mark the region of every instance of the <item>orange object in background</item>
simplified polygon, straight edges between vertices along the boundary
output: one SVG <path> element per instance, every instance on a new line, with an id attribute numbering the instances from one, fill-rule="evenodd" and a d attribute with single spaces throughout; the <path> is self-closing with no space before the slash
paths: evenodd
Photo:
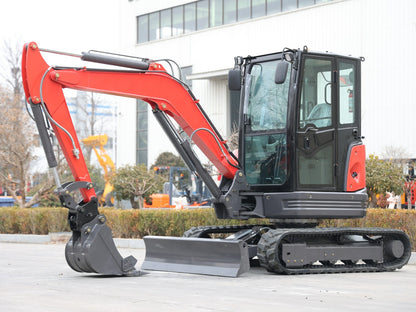
<path id="1" fill-rule="evenodd" d="M 146 199 L 144 202 L 143 207 L 146 208 L 173 208 L 176 206 L 172 205 L 174 206 L 169 205 L 169 195 L 167 194 L 152 194 L 150 197 L 152 200 L 150 204 L 146 202 Z"/>

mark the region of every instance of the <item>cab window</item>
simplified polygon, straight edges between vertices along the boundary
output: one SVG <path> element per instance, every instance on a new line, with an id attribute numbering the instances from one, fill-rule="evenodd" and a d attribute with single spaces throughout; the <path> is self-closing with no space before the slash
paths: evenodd
<path id="1" fill-rule="evenodd" d="M 303 80 L 302 84 L 301 101 L 299 109 L 299 128 L 303 129 L 308 125 L 317 128 L 332 127 L 332 105 L 331 101 L 332 89 L 331 77 L 332 67 L 331 61 L 311 58 L 305 60 Z"/>

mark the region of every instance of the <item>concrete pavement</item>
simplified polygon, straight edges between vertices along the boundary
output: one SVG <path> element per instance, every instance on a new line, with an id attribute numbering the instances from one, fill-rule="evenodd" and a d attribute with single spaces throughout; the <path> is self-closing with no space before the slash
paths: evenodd
<path id="1" fill-rule="evenodd" d="M 159 272 L 152 272 L 140 277 L 103 277 L 87 274 L 81 274 L 71 270 L 66 263 L 64 255 L 65 244 L 46 244 L 10 243 L 0 242 L 0 311 L 101 311 L 270 311 L 274 310 L 291 311 L 414 311 L 416 307 L 416 265 L 408 265 L 399 271 L 384 273 L 335 274 L 291 276 L 273 275 L 260 268 L 253 268 L 238 278 L 231 278 Z M 145 251 L 141 248 L 119 248 L 120 252 L 123 256 L 134 255 L 138 260 L 139 266 L 143 260 Z"/>

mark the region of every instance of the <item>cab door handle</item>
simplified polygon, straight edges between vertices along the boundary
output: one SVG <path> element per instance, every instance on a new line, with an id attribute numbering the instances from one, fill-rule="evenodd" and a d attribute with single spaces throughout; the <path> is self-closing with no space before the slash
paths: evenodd
<path id="1" fill-rule="evenodd" d="M 304 148 L 307 150 L 311 149 L 310 148 L 310 139 L 307 135 L 304 139 Z"/>

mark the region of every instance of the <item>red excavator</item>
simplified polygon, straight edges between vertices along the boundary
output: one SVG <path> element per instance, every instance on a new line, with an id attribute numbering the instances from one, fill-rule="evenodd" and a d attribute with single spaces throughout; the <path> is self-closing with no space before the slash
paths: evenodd
<path id="1" fill-rule="evenodd" d="M 141 275 L 135 268 L 136 259 L 132 257 L 122 258 L 115 246 L 105 216 L 99 213 L 97 199 L 63 93 L 64 88 L 104 93 L 141 99 L 150 105 L 154 115 L 191 171 L 204 181 L 212 195 L 212 204 L 219 219 L 234 219 L 267 218 L 269 223 L 262 225 L 192 227 L 182 238 L 145 236 L 146 254 L 142 269 L 234 276 L 249 270 L 249 265 L 258 263 L 271 272 L 288 274 L 352 272 L 391 271 L 406 265 L 411 255 L 410 239 L 400 230 L 373 228 L 316 228 L 320 218 L 361 218 L 365 216 L 367 204 L 365 177 L 365 151 L 361 134 L 360 69 L 363 58 L 308 51 L 306 46 L 302 49 L 285 49 L 281 52 L 258 56 L 236 57 L 234 69 L 229 72 L 229 88 L 240 93 L 240 118 L 238 158 L 229 148 L 186 84 L 163 67 L 164 62 L 172 68 L 177 64 L 169 60 L 153 60 L 94 51 L 67 55 L 84 61 L 116 66 L 111 69 L 101 69 L 48 66 L 41 53 L 65 53 L 41 49 L 33 42 L 24 46 L 22 61 L 22 75 L 26 98 L 37 126 L 49 166 L 54 173 L 59 197 L 63 206 L 69 209 L 68 221 L 73 234 L 66 246 L 66 259 L 71 268 L 80 272 L 93 272 L 105 275 Z M 56 162 L 51 142 L 51 134 L 56 136 L 74 176 L 74 181 L 61 184 L 56 169 Z M 202 151 L 223 177 L 218 186 L 195 155 L 191 142 Z M 78 203 L 71 194 L 78 189 L 84 198 Z M 220 239 L 219 234 L 229 236 Z"/>

